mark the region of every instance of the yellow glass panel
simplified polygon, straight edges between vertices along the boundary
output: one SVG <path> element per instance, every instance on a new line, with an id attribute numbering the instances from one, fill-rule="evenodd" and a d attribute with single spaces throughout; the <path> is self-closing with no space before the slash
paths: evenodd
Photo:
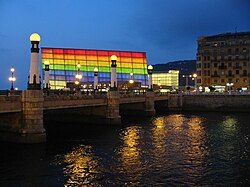
<path id="1" fill-rule="evenodd" d="M 98 56 L 98 61 L 110 61 L 110 57 L 108 56 Z"/>
<path id="2" fill-rule="evenodd" d="M 75 55 L 75 59 L 78 60 L 86 60 L 86 56 L 84 55 Z"/>
<path id="3" fill-rule="evenodd" d="M 133 63 L 133 68 L 144 68 L 144 64 L 138 63 Z"/>
<path id="4" fill-rule="evenodd" d="M 87 60 L 97 61 L 97 56 L 87 56 Z"/>
<path id="5" fill-rule="evenodd" d="M 97 61 L 87 61 L 87 66 L 97 66 L 97 64 L 98 66 Z"/>
<path id="6" fill-rule="evenodd" d="M 64 60 L 60 59 L 54 59 L 54 64 L 64 64 Z"/>
<path id="7" fill-rule="evenodd" d="M 65 64 L 70 65 L 75 65 L 75 63 L 76 65 L 75 60 L 65 60 Z"/>
<path id="8" fill-rule="evenodd" d="M 53 58 L 60 59 L 64 59 L 64 55 L 62 54 L 53 54 Z"/>
<path id="9" fill-rule="evenodd" d="M 100 61 L 98 62 L 99 66 L 109 67 L 111 63 L 109 62 Z"/>
<path id="10" fill-rule="evenodd" d="M 51 64 L 53 64 L 53 59 L 42 59 L 42 61 L 43 65 L 46 61 L 50 63 Z"/>
<path id="11" fill-rule="evenodd" d="M 132 63 L 121 63 L 121 67 L 130 68 L 132 68 Z"/>

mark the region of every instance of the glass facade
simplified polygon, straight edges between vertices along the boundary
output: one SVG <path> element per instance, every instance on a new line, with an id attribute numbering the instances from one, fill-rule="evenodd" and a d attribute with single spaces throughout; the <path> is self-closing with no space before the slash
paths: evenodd
<path id="1" fill-rule="evenodd" d="M 169 70 L 167 73 L 163 72 L 154 72 L 152 75 L 152 83 L 155 85 L 162 86 L 175 87 L 173 88 L 178 89 L 179 85 L 179 71 L 177 70 Z"/>
<path id="2" fill-rule="evenodd" d="M 80 81 L 81 84 L 93 84 L 94 80 L 94 68 L 98 68 L 98 72 L 99 84 L 109 84 L 111 77 L 111 65 L 110 56 L 115 55 L 118 57 L 117 62 L 117 69 L 116 67 L 118 86 L 120 82 L 121 83 L 128 82 L 130 78 L 130 74 L 133 73 L 133 77 L 134 81 L 139 83 L 143 86 L 147 86 L 147 68 L 146 53 L 144 52 L 113 51 L 109 50 L 99 50 L 77 49 L 55 48 L 41 48 L 42 54 L 42 65 L 43 73 L 44 75 L 45 61 L 49 62 L 50 71 L 49 72 L 51 89 L 60 89 L 66 87 L 68 83 L 75 83 L 75 75 L 79 72 L 82 76 L 82 79 Z M 80 71 L 78 72 L 77 64 L 80 64 Z"/>

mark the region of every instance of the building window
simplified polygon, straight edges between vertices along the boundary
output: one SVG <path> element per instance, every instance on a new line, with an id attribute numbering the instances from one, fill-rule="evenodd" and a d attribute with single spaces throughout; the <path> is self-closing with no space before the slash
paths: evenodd
<path id="1" fill-rule="evenodd" d="M 247 66 L 247 62 L 245 60 L 243 63 L 243 66 Z"/>
<path id="2" fill-rule="evenodd" d="M 228 55 L 231 55 L 232 53 L 232 49 L 228 49 Z"/>
<path id="3" fill-rule="evenodd" d="M 206 61 L 206 56 L 204 56 L 204 61 Z"/>
<path id="4" fill-rule="evenodd" d="M 236 67 L 239 67 L 239 62 L 236 62 Z"/>
<path id="5" fill-rule="evenodd" d="M 208 63 L 207 66 L 207 68 L 210 68 L 210 63 Z"/>
<path id="6" fill-rule="evenodd" d="M 235 54 L 238 55 L 239 55 L 239 48 L 236 48 L 235 50 Z"/>
<path id="7" fill-rule="evenodd" d="M 221 83 L 224 83 L 225 82 L 224 79 L 221 79 Z"/>
<path id="8" fill-rule="evenodd" d="M 230 61 L 228 64 L 229 67 L 232 67 L 232 63 Z"/>
<path id="9" fill-rule="evenodd" d="M 217 76 L 217 71 L 214 71 L 214 75 Z"/>
<path id="10" fill-rule="evenodd" d="M 210 71 L 208 69 L 207 74 L 209 77 L 210 75 Z"/>
<path id="11" fill-rule="evenodd" d="M 243 70 L 243 76 L 247 76 L 247 70 Z"/>
<path id="12" fill-rule="evenodd" d="M 232 56 L 230 54 L 228 57 L 229 62 L 230 61 L 232 61 Z"/>
<path id="13" fill-rule="evenodd" d="M 239 70 L 236 70 L 236 74 L 238 75 L 239 74 Z"/>
<path id="14" fill-rule="evenodd" d="M 204 68 L 208 67 L 207 66 L 206 62 L 205 64 L 204 62 Z"/>
<path id="15" fill-rule="evenodd" d="M 230 76 L 232 76 L 232 71 L 230 69 L 228 72 L 229 77 Z"/>
<path id="16" fill-rule="evenodd" d="M 217 63 L 214 63 L 214 67 L 217 67 Z"/>
<path id="17" fill-rule="evenodd" d="M 207 56 L 207 60 L 210 61 L 210 56 Z"/>

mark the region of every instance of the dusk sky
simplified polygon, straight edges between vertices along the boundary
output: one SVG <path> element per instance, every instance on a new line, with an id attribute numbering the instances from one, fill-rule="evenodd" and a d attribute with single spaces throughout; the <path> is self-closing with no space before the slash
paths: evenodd
<path id="1" fill-rule="evenodd" d="M 212 35 L 229 32 L 239 32 L 250 31 L 250 0 L 0 0 L 0 89 L 10 89 L 10 84 L 8 78 L 10 75 L 10 69 L 12 66 L 16 69 L 15 76 L 18 78 L 14 86 L 20 89 L 27 89 L 30 61 L 30 49 L 31 45 L 29 39 L 30 34 L 37 32 L 41 37 L 40 47 L 63 47 L 67 48 L 116 50 L 135 51 L 142 51 L 147 53 L 148 64 L 154 64 L 165 63 L 170 61 L 195 59 L 197 46 L 197 40 L 199 36 L 203 36 Z"/>

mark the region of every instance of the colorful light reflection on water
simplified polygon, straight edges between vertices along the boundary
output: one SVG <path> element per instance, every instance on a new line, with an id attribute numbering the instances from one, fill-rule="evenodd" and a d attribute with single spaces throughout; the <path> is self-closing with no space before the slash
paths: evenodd
<path id="1" fill-rule="evenodd" d="M 2 147 L 0 170 L 0 186 L 28 186 L 140 186 L 233 186 L 237 185 L 241 186 L 248 185 L 250 181 L 248 175 L 250 171 L 250 130 L 249 121 L 250 117 L 246 114 L 220 114 L 216 113 L 190 114 L 171 114 L 148 119 L 143 119 L 138 122 L 128 122 L 124 123 L 122 128 L 116 127 L 99 127 L 93 132 L 86 129 L 61 133 L 61 139 L 53 138 L 45 145 L 21 145 L 1 143 Z"/>

